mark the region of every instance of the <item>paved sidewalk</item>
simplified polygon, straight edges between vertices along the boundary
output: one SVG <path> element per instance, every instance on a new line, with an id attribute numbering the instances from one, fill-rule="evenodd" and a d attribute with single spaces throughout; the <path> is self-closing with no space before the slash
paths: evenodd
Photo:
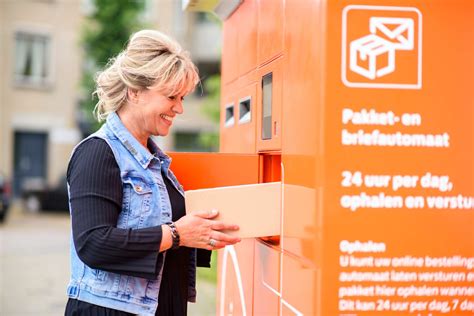
<path id="1" fill-rule="evenodd" d="M 50 316 L 63 314 L 66 300 L 65 290 L 69 279 L 69 260 L 68 256 L 69 242 L 69 218 L 67 214 L 26 214 L 16 205 L 10 211 L 5 223 L 0 228 L 0 315 L 16 316 L 39 315 Z"/>
<path id="2" fill-rule="evenodd" d="M 0 315 L 11 316 L 47 316 L 64 315 L 64 307 L 67 299 L 65 293 L 69 277 L 69 238 L 70 230 L 69 215 L 65 213 L 49 213 L 29 214 L 24 212 L 16 205 L 10 211 L 5 223 L 0 226 Z M 198 281 L 198 303 L 189 305 L 189 315 L 215 315 L 215 285 Z"/>

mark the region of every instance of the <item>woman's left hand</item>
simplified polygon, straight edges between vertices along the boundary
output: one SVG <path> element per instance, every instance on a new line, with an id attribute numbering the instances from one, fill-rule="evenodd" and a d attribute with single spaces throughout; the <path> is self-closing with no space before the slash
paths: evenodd
<path id="1" fill-rule="evenodd" d="M 228 224 L 214 219 L 218 214 L 218 210 L 214 210 L 210 211 L 194 211 L 179 219 L 175 224 L 180 237 L 180 245 L 193 248 L 200 248 L 210 250 L 219 249 L 229 245 L 231 245 L 241 241 L 239 237 L 232 236 L 222 231 L 225 230 L 236 231 L 240 228 L 234 224 Z"/>

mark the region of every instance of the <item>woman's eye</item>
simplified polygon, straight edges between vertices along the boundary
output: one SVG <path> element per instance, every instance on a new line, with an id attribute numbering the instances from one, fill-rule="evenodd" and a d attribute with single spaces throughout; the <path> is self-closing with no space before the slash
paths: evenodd
<path id="1" fill-rule="evenodd" d="M 169 96 L 168 98 L 171 100 L 175 100 L 178 98 L 175 96 Z M 181 97 L 181 101 L 184 101 L 184 97 Z"/>

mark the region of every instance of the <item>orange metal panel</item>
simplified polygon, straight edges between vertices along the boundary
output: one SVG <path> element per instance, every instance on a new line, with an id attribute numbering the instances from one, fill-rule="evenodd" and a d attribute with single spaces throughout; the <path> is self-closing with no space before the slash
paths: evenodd
<path id="1" fill-rule="evenodd" d="M 238 147 L 236 152 L 249 153 L 256 153 L 256 143 L 255 139 L 256 131 L 256 116 L 257 108 L 256 110 L 257 100 L 257 85 L 253 83 L 241 89 L 238 94 L 237 105 L 237 126 L 236 130 L 238 135 L 235 143 L 233 144 Z M 241 103 L 246 102 L 250 103 L 250 120 L 246 121 L 242 118 L 243 113 L 241 113 L 242 108 Z"/>
<path id="2" fill-rule="evenodd" d="M 236 152 L 234 149 L 234 144 L 236 137 L 236 132 L 235 132 L 237 116 L 236 113 L 237 106 L 236 97 L 236 88 L 238 83 L 239 82 L 235 81 L 230 84 L 223 87 L 222 91 L 220 111 L 220 152 L 225 153 L 229 153 Z M 234 112 L 233 117 L 233 123 L 230 125 L 226 124 L 227 110 L 228 107 L 232 107 Z"/>
<path id="3" fill-rule="evenodd" d="M 399 1 L 371 1 L 369 6 L 361 6 L 359 1 L 327 1 L 327 40 L 325 50 L 324 169 L 323 214 L 324 277 L 323 286 L 325 293 L 335 293 L 325 297 L 322 315 L 353 313 L 360 315 L 392 315 L 409 314 L 414 302 L 421 310 L 412 310 L 411 314 L 430 315 L 472 315 L 473 311 L 452 303 L 472 300 L 472 296 L 460 294 L 447 297 L 440 293 L 442 288 L 467 286 L 467 279 L 454 279 L 437 282 L 427 282 L 419 278 L 427 274 L 468 273 L 465 267 L 440 265 L 435 267 L 430 264 L 433 257 L 441 261 L 458 256 L 466 258 L 474 258 L 474 214 L 472 206 L 466 209 L 459 204 L 428 204 L 434 200 L 443 201 L 474 196 L 474 148 L 472 87 L 474 68 L 474 46 L 466 33 L 459 30 L 474 30 L 474 3 L 470 1 Z M 353 65 L 367 66 L 359 53 L 368 47 L 358 46 L 368 36 L 383 42 L 379 27 L 390 27 L 390 23 L 398 21 L 407 30 L 400 38 L 412 44 L 404 51 L 397 46 L 388 45 L 394 57 L 391 72 L 381 74 L 388 53 L 369 49 L 372 64 L 377 67 L 376 77 L 361 71 Z M 391 275 L 384 283 L 371 278 L 366 283 L 355 279 L 343 282 L 345 274 L 353 271 L 363 272 L 389 271 Z M 366 291 L 382 285 L 393 290 L 393 295 L 375 291 L 367 297 L 335 294 L 363 285 Z M 439 142 L 440 146 L 410 144 L 416 134 L 422 138 L 437 135 L 449 135 L 449 144 Z M 444 189 L 427 186 L 427 174 L 449 177 L 450 184 Z M 373 113 L 379 119 L 366 121 L 346 120 L 348 111 L 355 112 L 362 116 L 364 111 Z M 371 252 L 349 252 L 346 247 L 358 242 L 368 244 Z M 402 283 L 418 291 L 427 285 L 428 292 L 404 296 L 399 294 L 404 290 Z M 422 259 L 402 266 L 397 265 L 399 259 L 405 257 Z M 352 257 L 368 259 L 362 266 L 346 261 Z M 357 142 L 350 144 L 347 133 L 360 135 Z M 367 302 L 364 308 L 356 300 Z M 394 119 L 381 120 L 383 115 Z M 366 141 L 369 137 L 380 141 Z M 405 141 L 396 142 L 397 136 Z M 384 145 L 383 138 L 390 141 Z M 388 266 L 378 265 L 389 262 Z M 409 303 L 404 306 L 396 303 Z"/>
<path id="4" fill-rule="evenodd" d="M 213 153 L 191 153 L 169 152 L 172 159 L 171 169 L 180 181 L 185 190 L 212 188 L 222 186 L 226 186 L 258 183 L 258 170 L 259 160 L 257 155 Z"/>
<path id="5" fill-rule="evenodd" d="M 258 6 L 258 63 L 261 65 L 267 62 L 283 51 L 283 23 L 281 23 L 284 19 L 284 0 L 273 0 L 271 1 L 259 1 Z"/>
<path id="6" fill-rule="evenodd" d="M 236 152 L 249 153 L 256 153 L 256 120 L 257 122 L 256 116 L 257 108 L 256 110 L 257 102 L 257 84 L 254 83 L 241 89 L 238 93 L 238 97 L 236 101 L 237 107 L 237 114 L 236 138 L 233 144 L 236 148 L 235 147 Z M 241 115 L 241 108 L 240 104 L 248 99 L 251 107 L 251 115 L 250 121 L 246 122 L 240 119 Z"/>
<path id="7" fill-rule="evenodd" d="M 256 121 L 257 85 L 253 83 L 242 88 L 235 93 L 230 95 L 227 102 L 224 102 L 221 108 L 221 152 L 238 153 L 246 153 L 251 154 L 256 152 L 256 142 L 255 138 L 256 128 Z M 240 103 L 246 101 L 247 99 L 250 104 L 251 110 L 250 120 L 245 122 L 240 120 Z M 226 126 L 223 121 L 225 120 L 225 113 L 226 109 L 229 105 L 233 105 L 234 109 L 234 124 L 231 126 Z M 237 87 L 237 84 L 232 85 Z"/>
<path id="8" fill-rule="evenodd" d="M 230 82 L 234 80 L 238 77 L 238 64 L 236 61 L 238 57 L 238 17 L 234 14 L 229 17 L 224 24 L 223 29 L 223 36 L 222 59 L 222 82 L 225 84 Z"/>
<path id="9" fill-rule="evenodd" d="M 257 12 L 258 14 L 257 5 L 257 0 L 248 0 L 243 2 L 236 13 L 238 16 L 239 23 L 238 34 L 238 50 L 239 58 L 237 59 L 238 63 L 238 74 L 241 76 L 256 68 L 257 64 Z"/>
<path id="10" fill-rule="evenodd" d="M 243 74 L 240 74 L 239 81 L 239 87 L 244 87 L 249 85 L 253 83 L 258 83 L 259 79 L 257 75 L 256 69 L 253 69 Z"/>
<path id="11" fill-rule="evenodd" d="M 323 158 L 324 101 L 323 97 L 324 69 L 322 62 L 324 43 L 324 11 L 322 7 L 322 2 L 312 1 L 286 1 L 285 6 L 285 45 L 283 71 L 284 75 L 282 94 L 282 124 L 284 128 L 282 135 L 282 156 L 284 179 L 283 231 L 281 236 L 283 249 L 300 257 L 315 261 L 320 256 L 322 241 L 322 208 L 323 198 L 321 194 L 324 181 Z"/>

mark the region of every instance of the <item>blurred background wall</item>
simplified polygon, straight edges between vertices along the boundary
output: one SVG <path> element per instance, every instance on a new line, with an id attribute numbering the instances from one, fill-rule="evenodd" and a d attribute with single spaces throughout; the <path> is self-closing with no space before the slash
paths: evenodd
<path id="1" fill-rule="evenodd" d="M 95 0 L 0 0 L 0 172 L 12 180 L 14 191 L 17 195 L 25 188 L 57 184 L 66 171 L 67 163 L 72 149 L 82 138 L 91 132 L 80 105 L 82 99 L 91 97 L 81 87 L 82 72 L 88 67 L 88 56 L 82 48 L 82 37 L 83 31 L 95 9 Z M 189 51 L 200 72 L 203 84 L 197 88 L 194 94 L 186 98 L 184 114 L 175 122 L 171 134 L 165 138 L 157 137 L 157 141 L 164 150 L 191 151 L 204 151 L 217 150 L 216 145 L 199 141 L 201 133 L 216 133 L 219 125 L 201 110 L 209 94 L 206 88 L 206 79 L 219 73 L 220 62 L 221 30 L 219 23 L 206 13 L 183 12 L 181 0 L 143 0 L 143 12 L 138 16 L 142 25 L 162 31 L 174 37 Z"/>

